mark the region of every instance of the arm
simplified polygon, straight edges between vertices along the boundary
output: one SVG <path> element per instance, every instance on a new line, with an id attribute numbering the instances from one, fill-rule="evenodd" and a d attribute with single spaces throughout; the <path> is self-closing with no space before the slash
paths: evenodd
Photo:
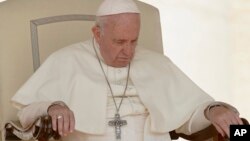
<path id="1" fill-rule="evenodd" d="M 196 132 L 203 129 L 212 123 L 215 127 L 218 132 L 223 136 L 228 136 L 229 138 L 229 125 L 232 124 L 242 124 L 242 122 L 240 118 L 239 119 L 239 114 L 237 110 L 233 107 L 232 106 L 225 103 L 219 102 L 213 102 L 209 104 L 209 103 L 202 105 L 198 108 L 194 112 L 191 117 L 186 123 L 176 130 L 177 133 L 183 133 L 188 135 Z"/>
<path id="2" fill-rule="evenodd" d="M 210 103 L 206 103 L 204 104 L 199 106 L 194 112 L 191 116 L 189 120 L 182 125 L 182 126 L 177 129 L 176 128 L 176 133 L 182 133 L 188 135 L 192 134 L 207 127 L 211 124 L 211 122 L 205 118 L 204 113 L 204 111 L 206 108 Z"/>
<path id="3" fill-rule="evenodd" d="M 239 116 L 239 112 L 233 107 L 230 105 L 225 103 L 219 102 L 220 103 L 215 103 L 209 106 L 208 107 L 204 112 L 205 117 L 209 120 L 211 121 L 211 122 L 219 133 L 224 137 L 226 137 L 224 136 L 230 137 L 229 130 L 230 125 L 234 124 L 237 125 L 242 125 L 243 123 Z"/>
<path id="4" fill-rule="evenodd" d="M 75 125 L 75 121 L 73 112 L 71 111 L 65 103 L 60 101 L 61 102 L 57 101 L 58 102 L 36 102 L 31 104 L 24 107 L 18 112 L 18 116 L 22 126 L 25 128 L 26 127 L 33 123 L 38 117 L 45 115 L 50 115 L 52 119 L 52 123 L 53 129 L 54 131 L 58 131 L 60 135 L 62 135 L 66 136 L 69 132 L 73 132 Z"/>
<path id="5" fill-rule="evenodd" d="M 45 115 L 47 115 L 47 108 L 53 103 L 51 102 L 37 102 L 30 104 L 21 108 L 17 115 L 23 128 L 25 128 L 29 126 L 31 124 L 39 117 Z"/>

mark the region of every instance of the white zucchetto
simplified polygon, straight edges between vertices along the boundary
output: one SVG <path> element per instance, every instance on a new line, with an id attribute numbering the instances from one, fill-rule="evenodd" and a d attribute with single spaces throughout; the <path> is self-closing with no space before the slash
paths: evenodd
<path id="1" fill-rule="evenodd" d="M 133 0 L 104 0 L 99 7 L 97 11 L 96 16 L 104 16 L 117 14 L 126 13 L 140 13 L 140 12 L 136 4 Z"/>

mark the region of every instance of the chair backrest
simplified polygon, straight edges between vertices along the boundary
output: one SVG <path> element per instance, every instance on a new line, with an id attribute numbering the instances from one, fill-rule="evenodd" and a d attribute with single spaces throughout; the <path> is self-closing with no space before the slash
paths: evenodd
<path id="1" fill-rule="evenodd" d="M 11 105 L 10 100 L 17 90 L 34 72 L 33 68 L 37 68 L 39 64 L 36 60 L 43 62 L 46 57 L 52 52 L 58 49 L 79 41 L 83 41 L 92 37 L 91 28 L 94 23 L 92 16 L 85 16 L 88 15 L 95 15 L 98 6 L 102 0 L 9 0 L 0 4 L 0 65 L 0 119 L 1 127 L 7 120 L 16 120 L 16 110 Z M 151 6 L 141 2 L 137 2 L 141 11 L 142 25 L 139 42 L 139 45 L 159 52 L 163 52 L 162 43 L 160 21 L 159 13 L 157 9 Z M 32 53 L 32 43 L 34 48 Z M 65 15 L 71 15 L 69 16 L 63 16 Z M 35 62 L 33 67 L 33 61 Z M 39 55 L 37 54 L 39 50 Z M 34 61 L 32 56 L 34 56 Z"/>
<path id="2" fill-rule="evenodd" d="M 31 20 L 30 25 L 31 35 L 32 51 L 33 61 L 33 65 L 34 71 L 38 69 L 41 63 L 40 61 L 40 50 L 44 52 L 41 53 L 42 56 L 41 57 L 43 60 L 47 57 L 48 53 L 54 52 L 51 50 L 55 50 L 62 47 L 60 46 L 62 45 L 53 48 L 53 45 L 57 45 L 55 43 L 47 42 L 48 40 L 52 40 L 52 42 L 58 41 L 55 39 L 46 39 L 46 41 L 42 42 L 46 44 L 47 45 L 43 45 L 42 44 L 43 48 L 39 48 L 39 35 L 38 27 L 44 25 L 55 23 L 70 21 L 82 21 L 81 25 L 82 24 L 85 24 L 85 27 L 87 23 L 85 22 L 91 22 L 95 21 L 95 15 L 89 15 L 77 14 L 73 14 L 71 15 L 64 15 L 48 17 L 38 19 L 34 20 Z M 50 35 L 51 30 L 49 30 L 46 32 L 48 35 L 48 31 Z M 46 36 L 45 34 L 44 36 Z M 59 36 L 60 38 L 60 35 Z"/>

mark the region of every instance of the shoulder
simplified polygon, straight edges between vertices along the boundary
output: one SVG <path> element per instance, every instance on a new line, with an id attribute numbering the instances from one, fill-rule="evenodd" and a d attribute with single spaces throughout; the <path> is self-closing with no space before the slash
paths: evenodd
<path id="1" fill-rule="evenodd" d="M 136 53 L 134 59 L 136 61 L 145 61 L 149 63 L 154 63 L 158 62 L 159 63 L 163 61 L 165 62 L 163 63 L 170 62 L 172 61 L 166 56 L 162 53 L 151 50 L 141 47 L 140 47 L 136 49 Z"/>
<path id="2" fill-rule="evenodd" d="M 91 52 L 91 40 L 88 40 L 86 41 L 73 44 L 70 45 L 60 49 L 52 53 L 50 56 L 59 57 L 66 57 L 80 54 L 84 53 L 88 53 Z"/>
<path id="3" fill-rule="evenodd" d="M 92 43 L 91 40 L 89 40 L 87 41 L 81 42 L 70 45 L 60 49 L 52 53 L 48 56 L 44 62 L 42 62 L 40 68 L 48 68 L 50 69 L 55 68 L 59 69 L 72 68 L 77 66 L 80 67 L 85 67 L 91 64 L 91 62 L 93 62 L 95 56 L 94 51 L 92 47 Z"/>
<path id="4" fill-rule="evenodd" d="M 91 44 L 92 46 L 91 40 L 88 40 L 86 41 L 73 44 L 70 45 L 62 48 L 50 54 L 48 58 L 45 60 L 52 60 L 63 61 L 75 59 L 83 59 L 87 57 L 92 56 L 94 55 L 92 49 L 93 51 Z"/>

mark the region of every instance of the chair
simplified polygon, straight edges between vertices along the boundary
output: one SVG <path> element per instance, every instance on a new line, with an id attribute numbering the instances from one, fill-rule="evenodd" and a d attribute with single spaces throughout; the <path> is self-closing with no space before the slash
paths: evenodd
<path id="1" fill-rule="evenodd" d="M 92 37 L 91 28 L 94 24 L 94 18 L 95 12 L 102 0 L 52 0 L 27 0 L 23 1 L 15 0 L 8 0 L 0 4 L 0 51 L 0 120 L 0 131 L 1 133 L 6 122 L 11 120 L 16 121 L 17 117 L 16 115 L 17 111 L 10 103 L 11 98 L 20 87 L 33 73 L 39 66 L 52 52 L 61 48 L 77 42 L 83 41 Z M 151 6 L 141 2 L 137 2 L 140 9 L 144 14 L 142 16 L 142 28 L 139 43 L 143 46 L 155 50 L 159 52 L 163 52 L 162 43 L 160 22 L 159 13 L 157 9 Z M 155 28 L 148 28 L 153 26 Z"/>
<path id="2" fill-rule="evenodd" d="M 0 6 L 0 16 L 1 20 L 0 25 L 1 30 L 0 35 L 1 58 L 0 60 L 1 68 L 0 79 L 1 77 L 0 98 L 0 110 L 1 114 L 0 119 L 1 127 L 4 127 L 5 135 L 3 136 L 3 140 L 18 140 L 19 137 L 25 140 L 32 139 L 37 139 L 40 141 L 45 141 L 52 137 L 58 139 L 60 136 L 51 129 L 51 120 L 49 116 L 44 116 L 39 118 L 29 127 L 25 129 L 20 128 L 16 123 L 6 121 L 17 120 L 16 111 L 11 105 L 9 100 L 21 85 L 25 82 L 47 57 L 52 52 L 62 47 L 87 39 L 91 37 L 91 33 L 90 29 L 93 24 L 95 11 L 101 0 L 95 0 L 91 1 L 87 0 L 52 0 L 54 1 L 46 0 L 41 1 L 37 0 L 28 0 L 24 1 L 14 0 L 4 2 Z M 142 28 L 139 43 L 141 46 L 163 53 L 162 43 L 160 21 L 158 9 L 138 1 L 139 8 L 142 12 Z M 203 131 L 194 134 L 189 136 L 178 134 L 173 131 L 170 133 L 172 138 L 176 139 L 180 137 L 186 138 L 195 141 L 202 141 L 199 139 L 206 139 L 213 136 L 218 138 L 218 134 L 211 125 Z M 202 134 L 208 135 L 206 134 L 211 131 L 213 132 L 207 136 L 202 138 Z M 149 28 L 153 26 L 155 28 Z"/>

